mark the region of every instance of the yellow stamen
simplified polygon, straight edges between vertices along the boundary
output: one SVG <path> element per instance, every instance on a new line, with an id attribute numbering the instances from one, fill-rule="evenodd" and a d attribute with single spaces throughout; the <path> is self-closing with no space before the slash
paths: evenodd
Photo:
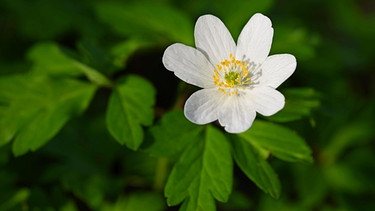
<path id="1" fill-rule="evenodd" d="M 246 86 L 250 85 L 251 81 L 249 74 L 248 66 L 248 62 L 244 62 L 236 59 L 231 53 L 229 56 L 229 60 L 225 59 L 216 65 L 216 69 L 214 69 L 214 73 L 213 77 L 214 83 L 220 91 L 229 96 L 235 95 L 239 95 L 238 89 L 246 90 L 245 89 Z"/>

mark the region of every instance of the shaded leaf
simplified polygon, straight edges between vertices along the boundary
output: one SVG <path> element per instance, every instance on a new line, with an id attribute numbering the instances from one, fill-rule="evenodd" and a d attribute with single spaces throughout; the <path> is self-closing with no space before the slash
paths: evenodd
<path id="1" fill-rule="evenodd" d="M 119 34 L 127 36 L 152 38 L 165 39 L 165 37 L 172 41 L 181 42 L 187 44 L 193 44 L 193 25 L 189 18 L 183 13 L 170 6 L 166 5 L 151 3 L 137 3 L 129 4 L 109 2 L 104 2 L 97 5 L 96 9 L 100 19 L 110 25 Z"/>
<path id="2" fill-rule="evenodd" d="M 238 138 L 232 141 L 233 148 L 235 161 L 244 173 L 261 189 L 275 198 L 279 197 L 281 189 L 279 180 L 272 168 L 258 150 L 243 138 L 238 137 Z"/>
<path id="3" fill-rule="evenodd" d="M 310 88 L 289 88 L 282 92 L 285 96 L 286 101 L 285 106 L 282 110 L 274 115 L 266 118 L 273 121 L 284 122 L 292 121 L 297 120 L 310 115 L 313 109 L 317 108 L 321 104 L 318 97 L 318 93 L 314 89 Z"/>
<path id="4" fill-rule="evenodd" d="M 103 86 L 109 87 L 113 84 L 107 78 L 97 71 L 86 65 L 80 62 L 75 60 L 64 54 L 57 44 L 53 43 L 40 43 L 31 48 L 28 54 L 28 57 L 34 64 L 32 68 L 31 73 L 39 75 L 67 76 L 75 76 L 86 75 L 87 78 L 94 83 Z"/>
<path id="5" fill-rule="evenodd" d="M 23 188 L 25 189 L 20 189 L 16 191 L 15 192 L 7 201 L 0 204 L 0 210 L 12 210 L 21 209 L 21 205 L 30 197 L 30 191 L 31 190 Z"/>
<path id="6" fill-rule="evenodd" d="M 125 197 L 120 197 L 113 206 L 109 206 L 102 210 L 107 211 L 133 211 L 137 210 L 141 211 L 145 210 L 150 211 L 161 211 L 165 210 L 166 205 L 162 196 L 155 193 L 147 192 L 137 192 Z"/>
<path id="7" fill-rule="evenodd" d="M 186 11 L 189 11 L 189 14 L 193 14 L 194 17 L 197 17 L 203 14 L 213 14 L 221 19 L 226 25 L 233 36 L 236 41 L 239 34 L 243 27 L 253 14 L 258 12 L 265 13 L 273 6 L 274 0 L 265 0 L 261 1 L 253 0 L 233 0 L 229 1 L 225 0 L 206 0 L 204 1 L 196 0 L 194 1 L 179 1 L 178 5 Z"/>
<path id="8" fill-rule="evenodd" d="M 232 189 L 232 162 L 230 150 L 230 146 L 225 137 L 219 130 L 208 126 L 202 136 L 203 140 L 199 140 L 192 142 L 188 145 L 175 165 L 168 179 L 165 189 L 165 193 L 168 205 L 176 205 L 183 202 L 180 210 L 204 210 L 206 211 L 215 210 L 215 199 L 222 202 L 226 202 Z"/>
<path id="9" fill-rule="evenodd" d="M 200 136 L 201 130 L 202 132 L 202 127 L 194 124 L 187 120 L 184 115 L 182 110 L 177 110 L 165 114 L 162 118 L 157 125 L 153 126 L 150 130 L 153 137 L 154 137 L 154 141 L 151 146 L 145 150 L 152 155 L 157 156 L 172 156 L 180 153 L 183 148 L 189 143 L 198 141 L 201 137 Z"/>
<path id="10" fill-rule="evenodd" d="M 257 147 L 271 152 L 275 156 L 280 159 L 287 161 L 294 162 L 300 161 L 307 162 L 312 162 L 313 160 L 311 155 L 311 151 L 302 138 L 294 132 L 287 128 L 280 125 L 275 124 L 259 120 L 256 120 L 253 124 L 251 128 L 247 131 L 238 135 L 253 145 Z"/>
<path id="11" fill-rule="evenodd" d="M 332 165 L 323 172 L 328 183 L 330 187 L 332 187 L 343 192 L 354 193 L 358 193 L 362 192 L 367 188 L 366 184 L 362 183 L 361 179 L 362 179 L 356 171 L 355 170 L 354 172 L 352 167 L 346 164 L 336 164 Z"/>
<path id="12" fill-rule="evenodd" d="M 298 62 L 309 60 L 315 57 L 317 50 L 317 46 L 321 43 L 319 34 L 313 32 L 301 27 L 296 27 L 295 25 L 291 26 L 279 24 L 275 26 L 275 34 L 272 46 L 271 54 L 274 54 L 287 52 L 293 55 L 296 55 Z M 299 89 L 298 87 L 293 89 Z M 297 69 L 298 72 L 298 66 Z"/>
<path id="13" fill-rule="evenodd" d="M 129 39 L 114 46 L 111 50 L 111 54 L 115 57 L 114 61 L 115 65 L 119 67 L 123 67 L 126 66 L 127 59 L 138 49 L 147 47 L 152 46 L 152 42 L 142 39 Z"/>
<path id="14" fill-rule="evenodd" d="M 131 149 L 137 150 L 143 140 L 144 135 L 142 126 L 151 126 L 154 116 L 152 107 L 155 102 L 155 90 L 151 83 L 138 76 L 132 75 L 127 77 L 116 85 L 110 97 L 109 104 L 107 110 L 106 117 L 107 127 L 112 136 L 121 144 L 124 144 Z"/>
<path id="15" fill-rule="evenodd" d="M 20 155 L 25 153 L 29 150 L 35 150 L 44 144 L 54 136 L 72 116 L 83 111 L 88 105 L 96 89 L 95 86 L 69 79 L 59 80 L 38 76 L 16 75 L 17 76 L 4 77 L 0 79 L 0 101 L 2 102 L 0 106 L 0 145 L 4 144 L 15 138 L 13 145 L 13 151 L 15 155 Z"/>

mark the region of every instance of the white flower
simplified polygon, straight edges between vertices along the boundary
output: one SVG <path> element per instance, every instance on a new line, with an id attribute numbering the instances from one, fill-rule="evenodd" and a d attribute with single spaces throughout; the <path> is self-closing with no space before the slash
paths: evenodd
<path id="1" fill-rule="evenodd" d="M 162 61 L 165 67 L 174 73 L 177 77 L 186 82 L 202 88 L 204 88 L 192 94 L 186 102 L 184 108 L 184 112 L 187 119 L 196 124 L 206 124 L 218 120 L 228 133 L 241 133 L 250 128 L 255 118 L 257 112 L 265 116 L 273 115 L 284 107 L 285 101 L 284 97 L 279 91 L 275 90 L 279 85 L 292 75 L 296 67 L 296 60 L 294 56 L 289 54 L 280 54 L 269 56 L 273 34 L 272 24 L 269 18 L 261 14 L 255 14 L 244 27 L 238 39 L 237 46 L 226 27 L 217 17 L 210 15 L 201 16 L 196 23 L 194 32 L 196 48 L 177 43 L 170 46 L 165 50 Z"/>

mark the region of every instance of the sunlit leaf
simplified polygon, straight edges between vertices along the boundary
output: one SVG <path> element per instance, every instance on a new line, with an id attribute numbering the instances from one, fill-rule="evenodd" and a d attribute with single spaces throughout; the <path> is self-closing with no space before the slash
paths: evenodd
<path id="1" fill-rule="evenodd" d="M 85 75 L 88 79 L 96 84 L 109 87 L 111 86 L 111 82 L 99 72 L 84 64 L 64 54 L 64 53 L 57 44 L 53 43 L 40 43 L 31 48 L 28 54 L 28 57 L 34 64 L 32 68 L 31 73 L 39 75 L 67 76 L 76 76 Z"/>
<path id="2" fill-rule="evenodd" d="M 172 41 L 181 42 L 187 44 L 193 44 L 193 25 L 190 19 L 182 12 L 168 5 L 144 3 L 137 3 L 129 4 L 109 2 L 104 2 L 97 5 L 97 12 L 100 19 L 110 25 L 118 33 L 127 36 L 154 38 L 167 38 Z"/>
<path id="3" fill-rule="evenodd" d="M 108 129 L 111 134 L 120 144 L 124 144 L 131 149 L 135 150 L 139 147 L 143 140 L 144 135 L 142 126 L 147 126 L 151 125 L 154 117 L 152 105 L 153 106 L 155 102 L 155 90 L 151 83 L 144 79 L 138 76 L 130 75 L 116 85 L 110 97 L 109 104 L 107 109 L 106 120 Z"/>
<path id="4" fill-rule="evenodd" d="M 310 88 L 291 88 L 281 91 L 285 96 L 286 101 L 285 106 L 282 110 L 274 115 L 267 118 L 274 121 L 282 122 L 286 122 L 300 119 L 306 117 L 310 115 L 312 111 L 320 105 L 318 94 L 314 89 Z"/>
<path id="5" fill-rule="evenodd" d="M 145 150 L 152 155 L 157 156 L 170 156 L 178 154 L 187 144 L 191 142 L 195 142 L 201 138 L 200 133 L 203 128 L 188 121 L 185 117 L 182 110 L 176 110 L 168 113 L 164 115 L 159 123 L 151 128 L 150 131 L 154 138 L 154 141 L 151 146 Z"/>
<path id="6" fill-rule="evenodd" d="M 253 123 L 251 128 L 247 131 L 238 135 L 250 143 L 255 146 L 271 152 L 274 156 L 278 158 L 286 161 L 295 162 L 299 161 L 308 162 L 314 161 L 311 155 L 311 151 L 302 138 L 294 132 L 287 128 L 280 125 L 275 124 L 268 122 L 258 120 Z"/>
<path id="7" fill-rule="evenodd" d="M 62 79 L 58 80 L 39 76 L 15 75 L 17 76 L 4 77 L 0 79 L 0 118 L 0 145 L 4 144 L 14 139 L 13 148 L 14 155 L 20 155 L 25 153 L 30 150 L 35 150 L 44 144 L 54 136 L 71 117 L 83 111 L 88 105 L 96 89 L 95 86 L 70 79 Z"/>
<path id="8" fill-rule="evenodd" d="M 237 164 L 246 175 L 260 188 L 265 192 L 271 195 L 272 197 L 277 198 L 279 197 L 281 189 L 279 180 L 272 168 L 256 148 L 244 139 L 243 138 L 239 138 L 232 141 L 233 148 L 234 152 L 234 157 Z"/>
<path id="9" fill-rule="evenodd" d="M 202 136 L 202 140 L 198 140 L 190 143 L 182 153 L 181 156 L 173 168 L 166 185 L 165 190 L 168 205 L 176 205 L 182 202 L 181 210 L 215 210 L 215 203 L 214 199 L 223 202 L 227 201 L 232 189 L 232 162 L 230 146 L 224 135 L 218 130 L 212 127 L 207 127 L 205 132 Z"/>

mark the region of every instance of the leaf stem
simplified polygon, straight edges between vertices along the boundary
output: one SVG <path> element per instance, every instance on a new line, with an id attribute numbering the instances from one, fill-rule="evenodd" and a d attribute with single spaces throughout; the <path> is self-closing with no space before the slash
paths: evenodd
<path id="1" fill-rule="evenodd" d="M 96 84 L 103 87 L 112 88 L 113 86 L 113 84 L 111 80 L 110 80 L 102 74 L 95 70 L 87 66 L 77 62 L 76 64 L 86 76 L 89 80 L 95 84 Z"/>
<path id="2" fill-rule="evenodd" d="M 158 157 L 157 164 L 155 174 L 155 178 L 153 186 L 154 190 L 158 191 L 159 192 L 163 192 L 167 175 L 168 167 L 168 159 L 164 157 L 160 157 L 159 159 Z"/>

